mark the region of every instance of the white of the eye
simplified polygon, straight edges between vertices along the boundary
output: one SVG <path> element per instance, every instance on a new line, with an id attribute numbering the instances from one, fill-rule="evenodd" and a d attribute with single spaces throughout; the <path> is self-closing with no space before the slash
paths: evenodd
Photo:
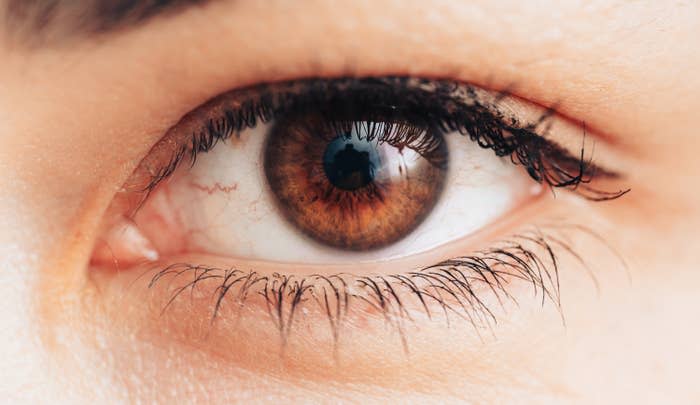
<path id="1" fill-rule="evenodd" d="M 265 124 L 242 132 L 239 137 L 218 145 L 210 152 L 199 156 L 194 167 L 178 174 L 169 184 L 169 207 L 177 212 L 178 224 L 190 250 L 234 258 L 291 263 L 338 263 L 382 260 L 421 253 L 472 234 L 506 214 L 531 193 L 532 182 L 521 169 L 457 134 L 446 134 L 450 157 L 448 176 L 444 191 L 439 201 L 424 222 L 414 231 L 393 245 L 369 252 L 349 252 L 325 246 L 302 234 L 278 212 L 275 200 L 265 178 L 262 159 L 265 136 L 271 124 Z"/>

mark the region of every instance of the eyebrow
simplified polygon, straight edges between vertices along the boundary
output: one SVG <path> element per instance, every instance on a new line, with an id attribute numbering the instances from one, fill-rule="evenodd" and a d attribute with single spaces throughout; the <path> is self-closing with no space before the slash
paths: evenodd
<path id="1" fill-rule="evenodd" d="M 36 38 L 41 36 L 75 34 L 86 36 L 92 34 L 103 34 L 118 30 L 132 28 L 156 17 L 178 13 L 188 8 L 210 2 L 210 0 L 54 0 L 0 0 L 5 3 L 5 26 L 13 33 L 19 32 L 27 36 Z"/>

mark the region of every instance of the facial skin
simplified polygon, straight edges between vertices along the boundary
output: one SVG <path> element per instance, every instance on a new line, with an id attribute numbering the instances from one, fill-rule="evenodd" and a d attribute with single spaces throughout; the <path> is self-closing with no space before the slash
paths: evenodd
<path id="1" fill-rule="evenodd" d="M 13 403 L 142 402 L 314 401 L 318 402 L 459 401 L 482 403 L 697 403 L 700 399 L 695 367 L 700 361 L 700 316 L 698 234 L 700 214 L 697 113 L 700 109 L 700 8 L 694 2 L 628 2 L 618 1 L 541 3 L 501 1 L 364 1 L 344 2 L 302 0 L 291 2 L 221 1 L 158 18 L 137 27 L 86 38 L 56 30 L 54 41 L 32 47 L 6 32 L 1 34 L 0 63 L 0 305 L 3 309 L 0 333 L 0 396 Z M 151 149 L 183 115 L 220 93 L 256 83 L 315 77 L 380 76 L 407 75 L 463 81 L 494 91 L 505 90 L 534 104 L 554 107 L 559 115 L 592 133 L 597 161 L 622 175 L 613 185 L 632 189 L 626 196 L 610 202 L 592 203 L 566 191 L 511 216 L 499 226 L 451 248 L 463 254 L 523 227 L 541 226 L 564 219 L 593 228 L 612 250 L 578 232 L 567 236 L 594 276 L 569 256 L 560 266 L 562 318 L 555 305 L 544 305 L 521 290 L 519 306 L 500 312 L 492 335 L 479 338 L 469 326 L 426 322 L 411 337 L 414 349 L 407 355 L 391 333 L 353 334 L 339 361 L 314 351 L 313 337 L 292 341 L 287 358 L 280 355 L 273 333 L 254 322 L 245 335 L 227 323 L 205 339 L 200 336 L 202 320 L 183 310 L 159 317 L 158 292 L 150 298 L 123 286 L 135 282 L 137 275 L 101 276 L 92 273 L 89 264 L 105 212 L 115 195 Z"/>

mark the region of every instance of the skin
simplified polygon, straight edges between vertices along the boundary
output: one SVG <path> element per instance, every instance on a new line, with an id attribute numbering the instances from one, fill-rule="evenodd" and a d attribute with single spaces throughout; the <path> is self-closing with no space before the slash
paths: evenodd
<path id="1" fill-rule="evenodd" d="M 377 1 L 337 2 L 302 0 L 294 2 L 218 2 L 104 37 L 82 39 L 66 36 L 45 47 L 26 47 L 5 36 L 0 43 L 0 239 L 0 306 L 3 310 L 0 332 L 0 396 L 13 403 L 60 402 L 166 402 L 177 399 L 199 402 L 303 400 L 320 402 L 457 401 L 480 403 L 699 403 L 695 369 L 700 357 L 698 317 L 700 313 L 697 230 L 700 225 L 696 112 L 700 110 L 700 8 L 693 2 L 568 1 L 537 5 L 528 2 L 442 1 Z M 461 80 L 496 91 L 504 89 L 536 105 L 555 106 L 560 118 L 585 127 L 596 140 L 596 160 L 624 176 L 610 186 L 632 188 L 630 194 L 609 203 L 592 203 L 565 191 L 511 214 L 499 226 L 444 250 L 463 253 L 530 225 L 544 226 L 562 218 L 594 228 L 617 253 L 578 233 L 566 235 L 590 267 L 598 286 L 575 259 L 563 259 L 560 271 L 565 326 L 555 305 L 542 305 L 523 289 L 515 291 L 521 305 L 501 311 L 493 336 L 480 339 L 471 328 L 427 321 L 410 336 L 415 348 L 408 357 L 395 337 L 377 327 L 371 337 L 354 330 L 335 363 L 330 355 L 313 355 L 315 338 L 296 338 L 283 359 L 273 333 L 253 319 L 247 335 L 226 324 L 205 340 L 195 307 L 159 317 L 159 295 L 149 298 L 121 287 L 134 281 L 136 275 L 104 276 L 92 273 L 89 264 L 107 206 L 152 147 L 180 117 L 217 94 L 249 84 L 313 76 L 384 75 L 403 74 Z"/>

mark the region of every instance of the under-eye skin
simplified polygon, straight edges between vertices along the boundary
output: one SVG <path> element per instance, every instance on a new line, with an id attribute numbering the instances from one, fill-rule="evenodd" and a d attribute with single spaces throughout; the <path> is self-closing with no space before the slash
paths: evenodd
<path id="1" fill-rule="evenodd" d="M 594 178 L 616 178 L 615 172 L 596 166 L 585 152 L 584 138 L 580 152 L 573 154 L 542 136 L 549 113 L 532 122 L 521 122 L 499 106 L 502 96 L 465 84 L 446 81 L 400 77 L 368 78 L 313 79 L 256 86 L 222 94 L 185 116 L 146 157 L 115 201 L 116 210 L 133 218 L 183 162 L 195 166 L 200 155 L 213 150 L 219 142 L 236 139 L 242 131 L 272 121 L 262 157 L 266 179 L 285 218 L 304 235 L 338 250 L 362 252 L 396 244 L 416 229 L 442 196 L 451 156 L 444 138 L 455 135 L 520 167 L 534 183 L 554 189 L 567 189 L 593 201 L 615 199 L 628 190 L 606 190 L 595 186 Z M 584 261 L 560 236 L 570 231 L 594 235 L 596 230 L 558 225 L 543 230 L 532 227 L 487 248 L 428 266 L 378 274 L 338 274 L 325 272 L 285 274 L 239 267 L 233 257 L 226 265 L 162 258 L 139 268 L 151 271 L 151 288 L 167 288 L 166 309 L 184 292 L 205 286 L 212 291 L 209 316 L 216 317 L 229 300 L 236 309 L 249 304 L 267 314 L 284 339 L 290 332 L 301 308 L 326 317 L 336 339 L 341 322 L 354 314 L 380 313 L 399 330 L 404 320 L 412 320 L 418 310 L 432 319 L 436 314 L 469 322 L 478 329 L 494 324 L 492 304 L 515 299 L 509 289 L 517 281 L 532 286 L 536 294 L 559 305 L 558 255 L 565 254 Z"/>

